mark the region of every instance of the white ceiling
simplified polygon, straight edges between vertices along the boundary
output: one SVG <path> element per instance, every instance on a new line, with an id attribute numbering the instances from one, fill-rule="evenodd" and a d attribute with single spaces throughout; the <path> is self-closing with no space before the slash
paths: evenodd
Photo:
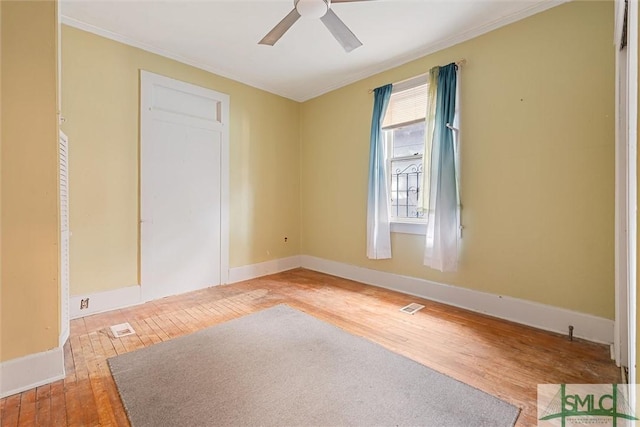
<path id="1" fill-rule="evenodd" d="M 89 31 L 191 64 L 215 73 L 297 101 L 304 101 L 360 79 L 465 40 L 554 6 L 567 0 L 381 0 L 333 4 L 332 9 L 363 42 L 363 46 L 349 53 L 345 52 L 320 21 L 302 18 L 272 47 L 256 43 L 293 9 L 293 0 L 199 0 L 136 1 L 132 0 L 60 0 L 62 22 Z"/>

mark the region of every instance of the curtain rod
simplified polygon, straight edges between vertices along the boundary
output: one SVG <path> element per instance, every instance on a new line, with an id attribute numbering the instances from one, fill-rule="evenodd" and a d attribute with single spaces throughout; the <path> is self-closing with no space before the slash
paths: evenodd
<path id="1" fill-rule="evenodd" d="M 463 58 L 459 60 L 454 63 L 459 67 L 466 65 L 467 61 L 465 58 Z M 427 74 L 428 73 L 424 73 L 401 81 L 400 82 L 396 82 L 396 84 L 402 83 L 409 80 L 422 76 Z M 368 93 L 373 93 L 374 89 L 370 89 L 369 88 Z"/>

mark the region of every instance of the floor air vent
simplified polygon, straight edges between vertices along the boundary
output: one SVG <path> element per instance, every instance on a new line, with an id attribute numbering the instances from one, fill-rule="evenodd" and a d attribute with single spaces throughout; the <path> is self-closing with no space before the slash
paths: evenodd
<path id="1" fill-rule="evenodd" d="M 418 311 L 424 308 L 426 306 L 415 303 L 412 303 L 400 309 L 400 311 L 406 313 L 410 314 L 414 314 Z"/>
<path id="2" fill-rule="evenodd" d="M 135 331 L 128 322 L 116 325 L 110 327 L 114 337 L 117 338 L 135 334 Z"/>

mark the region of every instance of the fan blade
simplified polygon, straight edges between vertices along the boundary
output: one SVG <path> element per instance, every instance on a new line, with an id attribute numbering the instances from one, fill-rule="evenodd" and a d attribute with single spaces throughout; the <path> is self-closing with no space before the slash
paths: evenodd
<path id="1" fill-rule="evenodd" d="M 336 39 L 342 46 L 346 52 L 349 52 L 363 45 L 338 16 L 330 9 L 329 9 L 325 15 L 320 19 Z"/>
<path id="2" fill-rule="evenodd" d="M 260 44 L 269 45 L 273 46 L 291 27 L 301 16 L 295 8 L 287 15 L 258 43 Z"/>

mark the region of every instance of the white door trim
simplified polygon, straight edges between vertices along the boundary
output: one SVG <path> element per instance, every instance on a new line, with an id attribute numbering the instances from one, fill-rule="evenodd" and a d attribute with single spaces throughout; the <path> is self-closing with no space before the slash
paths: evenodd
<path id="1" fill-rule="evenodd" d="M 174 88 L 189 93 L 213 95 L 220 103 L 220 122 L 222 126 L 220 177 L 221 186 L 220 193 L 220 284 L 228 283 L 229 271 L 229 137 L 230 99 L 229 95 L 188 83 L 180 81 L 143 70 L 140 70 L 140 145 L 140 165 L 142 165 L 142 143 L 151 133 L 150 126 L 152 122 L 149 116 L 150 112 L 149 97 L 144 95 L 149 93 L 154 84 L 169 85 Z M 142 238 L 139 227 L 139 266 L 141 261 L 141 246 Z M 144 286 L 141 287 L 143 300 L 149 299 L 145 294 Z M 139 177 L 140 186 L 142 177 L 140 172 Z M 143 220 L 139 212 L 139 221 Z M 142 277 L 138 278 L 142 286 Z M 138 275 L 141 276 L 141 270 Z"/>
<path id="2" fill-rule="evenodd" d="M 626 121 L 626 110 L 627 106 L 626 91 L 626 52 L 616 51 L 616 92 L 615 97 L 616 101 L 615 152 L 615 299 L 614 359 L 618 366 L 628 366 L 627 351 L 628 338 L 627 309 L 628 271 L 628 216 L 629 212 L 627 184 L 628 180 L 628 156 L 627 147 L 628 139 Z"/>
<path id="3" fill-rule="evenodd" d="M 616 71 L 615 94 L 615 262 L 615 310 L 614 357 L 617 365 L 629 367 L 631 376 L 635 376 L 633 362 L 635 357 L 632 321 L 635 317 L 634 309 L 630 299 L 634 293 L 635 285 L 636 203 L 637 179 L 635 149 L 635 144 L 631 132 L 632 122 L 632 110 L 631 57 L 632 45 L 622 49 L 622 40 L 625 6 L 625 0 L 616 0 L 614 43 L 616 52 L 615 63 Z M 628 21 L 628 30 L 631 26 Z"/>
<path id="4" fill-rule="evenodd" d="M 637 267 L 637 191 L 638 187 L 637 178 L 637 151 L 638 99 L 638 1 L 628 1 L 628 43 L 627 47 L 628 53 L 627 75 L 628 111 L 628 125 L 629 186 L 628 190 L 629 198 L 628 214 L 629 250 L 628 256 L 629 261 L 628 296 L 627 302 L 628 306 L 628 329 L 629 339 L 628 343 L 629 359 L 629 382 L 634 385 L 637 381 L 636 374 L 636 315 Z M 635 388 L 631 386 L 632 392 L 630 398 L 631 407 L 635 407 L 636 401 Z"/>
<path id="5" fill-rule="evenodd" d="M 621 49 L 621 41 L 625 6 L 624 1 L 616 0 L 616 6 L 614 42 L 616 52 L 615 63 L 616 74 L 615 91 L 615 318 L 614 341 L 614 358 L 617 366 L 628 366 L 628 344 L 629 340 L 627 303 L 628 299 L 629 259 L 629 197 L 628 184 L 629 178 L 628 131 L 627 120 L 628 102 L 627 77 L 628 49 Z"/>
<path id="6" fill-rule="evenodd" d="M 616 363 L 628 368 L 628 382 L 634 385 L 636 381 L 636 315 L 637 263 L 637 194 L 638 188 L 637 153 L 638 67 L 638 7 L 637 2 L 628 2 L 627 19 L 627 47 L 621 50 L 625 13 L 625 0 L 616 0 L 614 42 L 616 53 L 615 120 L 616 160 L 616 175 L 615 193 L 616 200 L 615 231 L 615 327 L 614 352 Z M 635 387 L 630 390 L 630 406 L 635 407 Z"/>

